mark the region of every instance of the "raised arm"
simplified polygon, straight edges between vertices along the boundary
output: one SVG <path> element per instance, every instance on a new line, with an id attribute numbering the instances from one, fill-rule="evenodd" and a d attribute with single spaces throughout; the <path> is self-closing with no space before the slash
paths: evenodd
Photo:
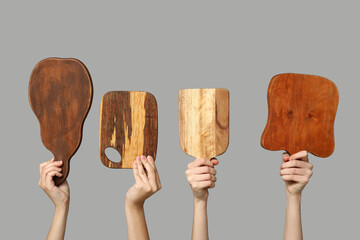
<path id="1" fill-rule="evenodd" d="M 45 192 L 53 202 L 55 207 L 55 213 L 53 219 L 47 238 L 47 240 L 63 240 L 64 238 L 69 207 L 69 201 L 70 197 L 68 181 L 64 181 L 60 186 L 56 186 L 52 178 L 55 176 L 61 177 L 62 175 L 60 166 L 62 165 L 62 161 L 56 161 L 52 160 L 40 164 L 40 176 L 39 185 Z"/>
<path id="2" fill-rule="evenodd" d="M 209 194 L 208 189 L 215 187 L 216 177 L 216 171 L 213 167 L 218 164 L 218 160 L 214 159 L 210 160 L 204 159 L 197 159 L 189 164 L 188 163 L 188 168 L 185 173 L 193 193 L 194 203 L 193 227 L 192 230 L 192 240 L 209 240 L 208 230 L 207 207 L 207 202 Z"/>
<path id="3" fill-rule="evenodd" d="M 301 219 L 301 195 L 302 191 L 308 182 L 312 174 L 313 165 L 309 162 L 308 157 L 308 153 L 305 151 L 301 151 L 290 156 L 286 153 L 283 154 L 283 161 L 280 170 L 280 174 L 285 183 L 286 195 L 286 211 L 284 232 L 283 239 L 286 240 L 302 240 L 303 238 Z"/>
<path id="4" fill-rule="evenodd" d="M 144 210 L 144 201 L 156 192 L 161 189 L 161 185 L 159 175 L 156 168 L 155 163 L 152 157 L 148 156 L 147 159 L 144 155 L 135 159 L 133 166 L 133 172 L 135 180 L 135 184 L 129 189 L 126 195 L 125 207 L 127 226 L 128 240 L 149 240 L 149 235 L 146 223 L 145 215 Z"/>

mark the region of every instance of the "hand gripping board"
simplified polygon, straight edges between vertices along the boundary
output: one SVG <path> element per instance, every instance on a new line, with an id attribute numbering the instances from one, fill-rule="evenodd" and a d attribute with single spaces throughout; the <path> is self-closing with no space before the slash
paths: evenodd
<path id="1" fill-rule="evenodd" d="M 53 153 L 55 160 L 63 160 L 62 171 L 62 177 L 54 177 L 55 184 L 59 185 L 67 178 L 69 171 L 69 162 L 71 158 L 77 150 L 81 142 L 83 124 L 91 105 L 93 90 L 90 74 L 84 64 L 76 59 L 62 58 L 48 58 L 38 63 L 33 70 L 30 78 L 29 87 L 29 98 L 30 104 L 40 124 L 41 134 L 42 141 L 45 147 Z"/>
<path id="2" fill-rule="evenodd" d="M 289 73 L 274 76 L 271 80 L 268 89 L 268 118 L 266 126 L 261 137 L 261 144 L 265 149 L 272 150 L 284 150 L 292 154 L 300 151 L 305 150 L 319 157 L 328 157 L 333 153 L 335 144 L 334 139 L 334 122 L 337 110 L 339 96 L 337 88 L 335 84 L 326 78 L 319 76 Z"/>
<path id="3" fill-rule="evenodd" d="M 224 153 L 227 149 L 229 141 L 229 91 L 226 89 L 184 89 L 179 91 L 178 99 L 179 105 L 179 134 L 180 146 L 185 153 L 196 158 L 203 158 L 210 159 Z"/>
<path id="4" fill-rule="evenodd" d="M 102 163 L 109 168 L 132 168 L 134 160 L 140 155 L 151 156 L 155 159 L 156 157 L 158 134 L 158 118 L 157 103 L 155 97 L 151 94 L 147 92 L 129 91 L 113 91 L 105 94 L 102 99 L 100 113 L 100 132 L 99 136 L 100 156 Z M 116 149 L 121 155 L 121 162 L 113 162 L 105 155 L 105 149 L 109 147 Z"/>

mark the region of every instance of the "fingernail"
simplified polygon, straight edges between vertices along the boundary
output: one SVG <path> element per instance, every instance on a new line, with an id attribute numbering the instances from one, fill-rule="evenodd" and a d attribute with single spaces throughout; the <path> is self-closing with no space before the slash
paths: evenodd
<path id="1" fill-rule="evenodd" d="M 146 157 L 142 155 L 141 158 L 142 161 L 145 161 L 146 159 Z"/>

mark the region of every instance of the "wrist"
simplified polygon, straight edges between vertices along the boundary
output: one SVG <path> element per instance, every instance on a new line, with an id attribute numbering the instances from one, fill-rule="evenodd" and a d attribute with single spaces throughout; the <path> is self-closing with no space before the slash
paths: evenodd
<path id="1" fill-rule="evenodd" d="M 54 200 L 53 198 L 52 200 L 54 204 L 55 208 L 60 209 L 67 209 L 69 208 L 70 198 L 69 196 L 65 196 L 67 197 L 63 197 L 59 199 Z"/>
<path id="2" fill-rule="evenodd" d="M 194 197 L 194 204 L 200 204 L 198 205 L 202 204 L 206 205 L 208 200 L 208 197 L 200 198 Z"/>
<path id="3" fill-rule="evenodd" d="M 125 207 L 128 209 L 143 209 L 144 205 L 144 200 L 143 202 L 141 201 L 139 202 L 135 202 L 126 198 L 125 203 Z"/>
<path id="4" fill-rule="evenodd" d="M 55 213 L 66 214 L 68 213 L 69 209 L 69 204 L 57 204 L 59 205 L 55 205 Z"/>
<path id="5" fill-rule="evenodd" d="M 299 193 L 289 193 L 287 190 L 286 195 L 286 199 L 288 204 L 291 203 L 299 203 L 297 204 L 301 203 L 301 192 Z"/>
<path id="6" fill-rule="evenodd" d="M 193 195 L 194 201 L 198 201 L 199 202 L 203 201 L 207 201 L 208 197 L 209 197 L 209 193 L 207 189 L 204 191 L 205 190 L 201 191 L 194 191 L 193 189 Z"/>

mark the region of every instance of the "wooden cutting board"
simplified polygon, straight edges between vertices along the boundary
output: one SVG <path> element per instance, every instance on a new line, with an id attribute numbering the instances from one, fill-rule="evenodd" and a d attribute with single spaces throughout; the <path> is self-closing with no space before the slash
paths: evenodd
<path id="1" fill-rule="evenodd" d="M 179 91 L 178 99 L 179 103 L 179 134 L 180 146 L 185 153 L 196 158 L 203 158 L 210 159 L 224 153 L 227 149 L 229 141 L 229 91 L 226 89 L 184 89 Z"/>
<path id="2" fill-rule="evenodd" d="M 158 135 L 158 118 L 157 103 L 155 97 L 151 94 L 146 92 L 130 91 L 113 91 L 105 94 L 102 99 L 100 113 L 100 133 L 99 137 L 100 153 L 100 157 L 103 164 L 110 168 L 132 168 L 136 156 L 144 155 L 145 156 L 152 156 L 155 161 L 156 156 Z M 121 158 L 121 162 L 113 162 L 106 156 L 105 151 L 109 146 L 120 152 Z"/>
<path id="3" fill-rule="evenodd" d="M 41 134 L 42 141 L 45 147 L 53 153 L 55 160 L 63 160 L 62 171 L 63 177 L 53 177 L 56 185 L 60 184 L 67 178 L 69 171 L 69 162 L 71 158 L 77 150 L 81 141 L 83 123 L 91 106 L 93 90 L 91 78 L 87 69 L 83 63 L 76 59 L 64 58 L 48 58 L 38 63 L 33 70 L 30 78 L 29 87 L 29 98 L 30 104 L 40 124 Z"/>
<path id="4" fill-rule="evenodd" d="M 326 78 L 318 76 L 289 73 L 274 76 L 271 80 L 268 89 L 268 121 L 261 137 L 261 144 L 265 149 L 272 150 L 284 150 L 292 154 L 300 151 L 305 150 L 319 157 L 328 157 L 333 153 L 335 144 L 334 137 L 334 123 L 337 110 L 339 97 L 337 88 L 335 84 Z"/>

